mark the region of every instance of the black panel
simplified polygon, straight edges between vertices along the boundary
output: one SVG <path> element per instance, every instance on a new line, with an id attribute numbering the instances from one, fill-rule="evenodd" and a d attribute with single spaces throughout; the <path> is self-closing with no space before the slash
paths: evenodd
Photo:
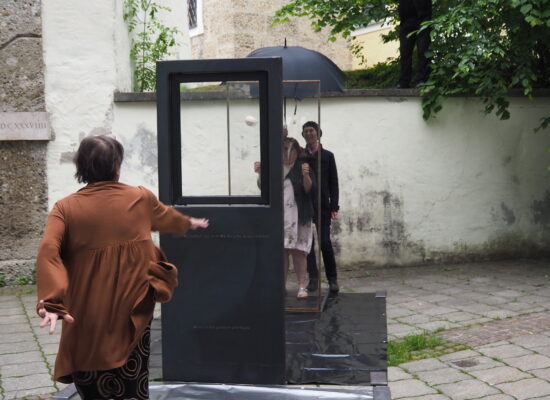
<path id="1" fill-rule="evenodd" d="M 282 384 L 285 379 L 285 362 L 282 253 L 283 245 L 281 132 L 282 128 L 281 59 L 249 59 L 170 61 L 157 63 L 157 108 L 160 199 L 167 204 L 195 204 L 177 206 L 178 210 L 190 216 L 210 218 L 209 229 L 190 232 L 187 236 L 161 235 L 161 245 L 169 259 L 177 265 L 180 273 L 180 283 L 171 302 L 162 306 L 162 324 L 163 379 L 173 381 L 261 384 Z M 260 149 L 262 168 L 261 196 L 235 197 L 219 196 L 183 197 L 181 191 L 181 150 L 180 98 L 179 83 L 184 82 L 226 81 L 258 80 L 260 84 Z"/>

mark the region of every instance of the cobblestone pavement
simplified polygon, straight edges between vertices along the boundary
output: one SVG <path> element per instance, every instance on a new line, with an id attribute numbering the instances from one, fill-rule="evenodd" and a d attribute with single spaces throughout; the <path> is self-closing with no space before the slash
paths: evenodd
<path id="1" fill-rule="evenodd" d="M 412 362 L 389 368 L 389 380 L 393 399 L 407 400 L 484 399 L 491 400 L 524 399 L 550 400 L 550 261 L 519 260 L 442 266 L 378 269 L 353 269 L 340 271 L 341 290 L 345 292 L 368 292 L 387 290 L 388 339 L 396 339 L 410 334 L 435 331 L 446 340 L 469 345 L 469 349 Z M 60 333 L 49 336 L 46 331 L 38 328 L 39 319 L 34 310 L 36 300 L 33 287 L 0 289 L 0 400 L 28 397 L 45 398 L 64 387 L 50 380 Z M 159 369 L 155 364 L 152 373 Z"/>

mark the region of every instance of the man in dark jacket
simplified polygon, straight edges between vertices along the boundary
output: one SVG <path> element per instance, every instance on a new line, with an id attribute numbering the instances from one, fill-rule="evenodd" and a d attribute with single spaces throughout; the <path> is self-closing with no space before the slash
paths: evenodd
<path id="1" fill-rule="evenodd" d="M 335 160 L 333 153 L 321 147 L 319 139 L 322 134 L 318 124 L 312 121 L 308 121 L 303 126 L 302 135 L 306 141 L 305 158 L 317 177 L 318 173 L 317 155 L 320 150 L 321 157 L 321 210 L 320 221 L 321 233 L 320 238 L 322 254 L 327 278 L 331 292 L 338 292 L 339 290 L 334 252 L 330 237 L 330 232 L 331 220 L 336 219 L 339 208 L 338 202 L 339 198 L 338 178 Z M 318 271 L 315 257 L 314 242 L 312 248 L 307 258 L 307 268 L 310 280 L 307 289 L 310 291 L 316 291 L 318 283 Z M 315 213 L 317 213 L 318 206 L 315 203 Z M 317 215 L 314 223 L 319 224 Z"/>

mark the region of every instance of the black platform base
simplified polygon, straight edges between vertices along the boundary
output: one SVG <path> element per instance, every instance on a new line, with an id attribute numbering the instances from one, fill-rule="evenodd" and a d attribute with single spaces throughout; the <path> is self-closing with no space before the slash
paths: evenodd
<path id="1" fill-rule="evenodd" d="M 324 311 L 320 313 L 287 313 L 285 322 L 286 336 L 286 382 L 296 384 L 314 383 L 320 384 L 355 385 L 387 385 L 387 337 L 385 303 L 385 293 L 352 294 L 346 293 L 328 297 Z"/>
<path id="2" fill-rule="evenodd" d="M 150 400 L 157 400 L 181 399 L 190 400 L 303 400 L 320 399 L 343 400 L 391 400 L 390 392 L 388 386 L 380 387 L 344 388 L 336 386 L 329 388 L 321 388 L 290 386 L 264 386 L 180 383 L 167 384 L 163 383 L 153 383 L 150 387 Z M 72 384 L 54 396 L 51 400 L 80 400 L 80 397 Z"/>
<path id="3" fill-rule="evenodd" d="M 321 398 L 360 400 L 391 400 L 390 392 L 387 386 L 387 372 L 386 361 L 387 339 L 385 301 L 385 293 L 357 294 L 342 293 L 335 296 L 328 296 L 323 313 L 286 313 L 286 381 L 295 385 L 283 386 L 224 385 L 191 383 L 167 384 L 151 382 L 151 399 L 173 399 L 177 398 L 211 400 L 244 400 L 262 398 L 275 400 L 308 399 L 318 395 Z M 160 322 L 154 319 L 152 326 L 150 367 L 152 380 L 161 378 L 161 347 Z M 72 384 L 52 398 L 78 400 L 79 398 Z M 320 384 L 355 386 L 354 388 L 335 386 L 328 388 L 302 387 L 296 385 L 311 383 Z M 318 390 L 324 393 L 311 393 Z"/>

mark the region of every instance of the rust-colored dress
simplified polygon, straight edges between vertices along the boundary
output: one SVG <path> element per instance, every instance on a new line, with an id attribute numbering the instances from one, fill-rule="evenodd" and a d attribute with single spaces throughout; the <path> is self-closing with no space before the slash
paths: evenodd
<path id="1" fill-rule="evenodd" d="M 170 207 L 164 205 L 148 190 L 142 187 L 135 187 L 112 181 L 89 184 L 75 193 L 57 202 L 48 217 L 43 239 L 40 245 L 37 260 L 38 300 L 44 299 L 46 310 L 62 314 L 68 313 L 74 317 L 74 323 L 63 322 L 60 346 L 56 361 L 54 379 L 64 383 L 72 382 L 72 374 L 78 371 L 96 371 L 113 369 L 123 366 L 139 342 L 153 315 L 154 301 L 167 301 L 177 281 L 176 273 L 158 265 L 163 256 L 151 240 L 151 231 L 169 232 L 181 234 L 186 233 L 190 225 L 189 218 Z"/>

